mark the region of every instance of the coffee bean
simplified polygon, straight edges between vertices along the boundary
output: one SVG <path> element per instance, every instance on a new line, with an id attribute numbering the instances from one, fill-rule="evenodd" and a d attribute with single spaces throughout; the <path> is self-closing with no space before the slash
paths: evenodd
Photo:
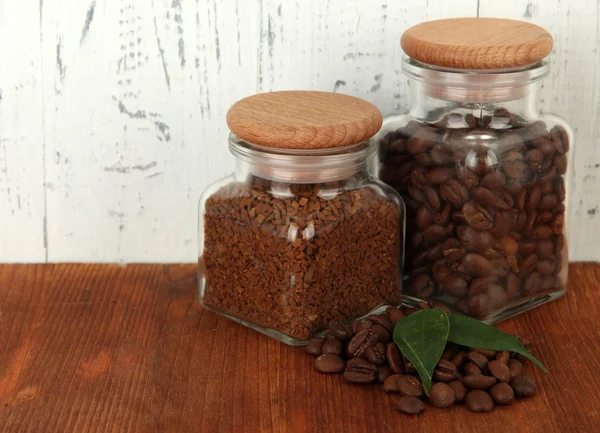
<path id="1" fill-rule="evenodd" d="M 451 274 L 445 279 L 442 284 L 442 290 L 449 295 L 454 296 L 460 298 L 466 296 L 468 292 L 468 289 L 466 280 L 455 274 Z"/>
<path id="2" fill-rule="evenodd" d="M 355 335 L 350 341 L 348 347 L 348 351 L 350 355 L 357 358 L 363 356 L 365 352 L 368 347 L 373 346 L 378 343 L 378 336 L 370 329 L 364 329 Z"/>
<path id="3" fill-rule="evenodd" d="M 429 396 L 429 400 L 432 404 L 434 406 L 438 408 L 444 408 L 449 407 L 454 404 L 456 398 L 453 389 L 449 385 L 440 382 L 433 385 L 431 388 Z"/>
<path id="4" fill-rule="evenodd" d="M 377 366 L 383 365 L 386 361 L 386 346 L 380 342 L 375 345 L 368 347 L 365 352 L 365 355 L 368 361 Z M 385 329 L 382 327 L 386 333 Z"/>
<path id="5" fill-rule="evenodd" d="M 528 295 L 532 295 L 538 293 L 541 287 L 542 281 L 542 275 L 538 272 L 534 272 L 526 277 L 523 287 L 524 294 Z"/>
<path id="6" fill-rule="evenodd" d="M 465 351 L 460 350 L 454 357 L 452 357 L 451 361 L 455 366 L 458 369 L 462 368 L 466 362 L 467 360 L 468 353 Z"/>
<path id="7" fill-rule="evenodd" d="M 487 389 L 494 385 L 497 381 L 496 377 L 481 375 L 469 375 L 463 377 L 462 383 L 467 387 L 471 389 Z"/>
<path id="8" fill-rule="evenodd" d="M 506 181 L 506 176 L 502 172 L 496 171 L 497 172 L 492 172 L 488 174 L 482 179 L 482 183 L 486 188 L 493 189 L 497 189 L 503 187 Z"/>
<path id="9" fill-rule="evenodd" d="M 404 374 L 405 372 L 404 363 L 402 355 L 396 343 L 391 341 L 387 346 L 386 351 L 386 357 L 389 365 L 392 371 L 396 374 Z"/>
<path id="10" fill-rule="evenodd" d="M 410 375 L 404 375 L 399 379 L 398 384 L 398 389 L 401 394 L 406 396 L 421 397 L 424 395 L 424 391 L 422 383 L 418 377 Z"/>
<path id="11" fill-rule="evenodd" d="M 430 276 L 425 274 L 418 277 L 411 281 L 409 287 L 409 293 L 415 296 L 420 298 L 425 299 L 432 295 L 434 291 L 435 287 L 434 283 Z"/>
<path id="12" fill-rule="evenodd" d="M 493 274 L 492 266 L 489 260 L 483 256 L 479 254 L 469 253 L 464 256 L 458 269 L 462 272 L 474 277 L 485 277 L 489 276 Z"/>
<path id="13" fill-rule="evenodd" d="M 481 354 L 487 358 L 489 360 L 494 360 L 496 356 L 497 352 L 492 350 L 479 349 L 471 348 L 470 350 L 469 348 L 469 353 L 472 352 L 476 352 Z"/>
<path id="14" fill-rule="evenodd" d="M 492 399 L 488 393 L 482 390 L 473 390 L 468 393 L 466 397 L 465 403 L 468 409 L 474 412 L 491 412 L 494 407 L 494 403 Z"/>
<path id="15" fill-rule="evenodd" d="M 508 364 L 508 363 L 510 359 L 510 352 L 506 351 L 501 351 L 497 353 L 496 360 L 503 363 L 504 364 Z"/>
<path id="16" fill-rule="evenodd" d="M 388 317 L 384 314 L 379 314 L 375 315 L 371 315 L 367 317 L 367 319 L 372 321 L 374 324 L 378 324 L 382 326 L 389 332 L 393 332 L 394 327 L 392 323 Z"/>
<path id="17" fill-rule="evenodd" d="M 402 375 L 398 374 L 393 374 L 387 378 L 383 384 L 383 391 L 387 393 L 398 392 L 398 382 L 402 379 Z"/>
<path id="18" fill-rule="evenodd" d="M 333 320 L 329 322 L 329 333 L 334 337 L 340 340 L 345 341 L 349 340 L 352 336 L 352 332 L 345 324 L 338 320 Z"/>
<path id="19" fill-rule="evenodd" d="M 465 375 L 481 375 L 482 373 L 481 369 L 475 364 L 471 362 L 467 362 L 464 367 L 464 371 Z"/>
<path id="20" fill-rule="evenodd" d="M 475 295 L 469 299 L 467 305 L 468 309 L 468 313 L 474 317 L 481 318 L 487 315 L 489 311 L 491 304 L 490 297 L 485 293 Z"/>
<path id="21" fill-rule="evenodd" d="M 479 352 L 471 351 L 468 355 L 468 360 L 473 363 L 483 371 L 487 371 L 488 359 L 487 357 L 480 353 Z"/>
<path id="22" fill-rule="evenodd" d="M 464 217 L 468 224 L 477 230 L 486 231 L 484 230 L 489 230 L 493 227 L 494 223 L 493 219 L 489 212 L 475 202 L 469 202 L 464 205 L 462 209 Z"/>
<path id="23" fill-rule="evenodd" d="M 550 133 L 552 141 L 554 144 L 558 153 L 563 154 L 569 151 L 569 140 L 568 135 L 565 129 L 561 125 L 557 125 L 551 129 Z"/>
<path id="24" fill-rule="evenodd" d="M 498 309 L 506 305 L 508 301 L 507 293 L 501 286 L 497 284 L 493 284 L 487 289 L 487 294 L 490 300 L 490 309 Z"/>
<path id="25" fill-rule="evenodd" d="M 387 329 L 384 327 L 378 324 L 374 324 L 371 328 L 371 329 L 378 337 L 378 341 L 384 344 L 387 344 L 390 340 L 390 335 Z"/>
<path id="26" fill-rule="evenodd" d="M 426 206 L 422 206 L 417 209 L 415 217 L 415 221 L 418 228 L 422 230 L 434 223 L 434 213 Z"/>
<path id="27" fill-rule="evenodd" d="M 371 363 L 359 358 L 354 358 L 347 361 L 343 376 L 346 381 L 358 384 L 366 384 L 373 383 L 377 377 L 377 367 Z"/>
<path id="28" fill-rule="evenodd" d="M 503 170 L 507 177 L 511 179 L 521 179 L 525 178 L 527 174 L 526 171 L 527 165 L 526 165 L 524 156 L 519 152 L 513 152 L 506 153 L 503 163 Z"/>
<path id="29" fill-rule="evenodd" d="M 510 371 L 511 377 L 512 378 L 513 378 L 522 374 L 523 370 L 523 366 L 521 362 L 515 359 L 510 359 L 507 364 L 508 367 Z"/>
<path id="30" fill-rule="evenodd" d="M 322 348 L 324 344 L 325 340 L 322 338 L 314 338 L 308 341 L 305 349 L 306 353 L 316 356 L 320 355 L 322 352 Z"/>
<path id="31" fill-rule="evenodd" d="M 437 365 L 435 369 L 433 374 L 433 378 L 441 382 L 448 382 L 452 380 L 456 377 L 457 373 L 457 369 L 455 365 L 451 362 L 446 360 L 440 360 Z"/>
<path id="32" fill-rule="evenodd" d="M 536 253 L 539 259 L 545 259 L 553 255 L 554 251 L 554 244 L 552 240 L 541 240 L 536 243 Z"/>
<path id="33" fill-rule="evenodd" d="M 422 413 L 425 409 L 425 405 L 421 400 L 416 397 L 410 396 L 401 396 L 397 401 L 396 406 L 399 411 L 406 414 L 411 415 L 416 415 Z"/>
<path id="34" fill-rule="evenodd" d="M 465 203 L 469 196 L 469 193 L 466 187 L 457 180 L 455 179 L 448 179 L 440 188 L 440 196 L 442 200 L 446 201 L 451 203 L 454 207 L 459 208 Z"/>
<path id="35" fill-rule="evenodd" d="M 356 334 L 364 329 L 370 329 L 374 323 L 369 320 L 357 320 L 353 322 L 352 329 L 352 333 Z"/>
<path id="36" fill-rule="evenodd" d="M 450 382 L 449 381 L 448 386 L 453 390 L 455 397 L 455 403 L 459 403 L 463 402 L 467 394 L 468 390 L 460 380 L 454 380 Z"/>
<path id="37" fill-rule="evenodd" d="M 495 360 L 488 362 L 488 369 L 491 374 L 500 382 L 509 383 L 511 379 L 511 373 L 509 367 L 504 363 L 500 361 Z"/>
<path id="38" fill-rule="evenodd" d="M 457 227 L 456 232 L 462 246 L 467 250 L 471 252 L 484 253 L 492 247 L 494 243 L 494 238 L 489 231 L 480 231 L 468 226 L 461 226 L 463 225 Z"/>
<path id="39" fill-rule="evenodd" d="M 392 324 L 395 326 L 397 322 L 404 318 L 404 315 L 400 309 L 396 307 L 388 307 L 386 311 Z"/>
<path id="40" fill-rule="evenodd" d="M 314 365 L 315 369 L 320 372 L 329 374 L 342 373 L 345 368 L 345 364 L 344 359 L 337 355 L 328 354 L 324 354 L 316 358 Z"/>
<path id="41" fill-rule="evenodd" d="M 383 384 L 393 373 L 388 365 L 377 366 L 377 382 L 381 383 Z"/>
<path id="42" fill-rule="evenodd" d="M 323 343 L 322 348 L 322 352 L 323 354 L 327 354 L 342 355 L 343 351 L 343 344 L 340 340 L 333 338 L 332 339 L 328 339 Z"/>
<path id="43" fill-rule="evenodd" d="M 498 383 L 491 388 L 489 392 L 495 403 L 505 405 L 512 403 L 514 399 L 514 392 L 510 385 L 506 383 Z"/>
<path id="44" fill-rule="evenodd" d="M 514 391 L 516 397 L 531 397 L 535 395 L 537 391 L 537 387 L 535 381 L 527 376 L 521 375 L 517 375 L 511 379 L 510 384 Z"/>

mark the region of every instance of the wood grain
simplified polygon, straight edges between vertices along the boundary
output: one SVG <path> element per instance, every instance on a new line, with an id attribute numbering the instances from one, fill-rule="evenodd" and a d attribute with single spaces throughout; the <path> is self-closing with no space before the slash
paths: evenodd
<path id="1" fill-rule="evenodd" d="M 374 136 L 381 128 L 382 120 L 381 112 L 371 103 L 356 97 L 329 92 L 309 91 L 279 91 L 258 94 L 243 99 L 235 103 L 227 113 L 227 123 L 232 132 L 241 138 L 252 143 L 278 148 L 299 149 L 322 149 L 338 147 L 359 143 Z"/>
<path id="2" fill-rule="evenodd" d="M 410 57 L 424 63 L 445 67 L 467 69 L 487 69 L 506 68 L 529 65 L 539 61 L 549 55 L 553 46 L 553 39 L 548 31 L 536 25 L 522 21 L 496 18 L 481 18 L 451 18 L 424 22 L 410 28 L 402 34 L 401 45 L 406 54 Z"/>
<path id="3" fill-rule="evenodd" d="M 600 355 L 600 294 L 600 264 L 573 264 L 570 269 L 569 292 L 565 297 L 501 324 L 503 330 L 521 335 L 533 341 L 533 352 L 550 370 L 549 375 L 527 367 L 538 383 L 539 393 L 535 398 L 497 409 L 492 414 L 473 414 L 458 406 L 446 411 L 430 407 L 419 417 L 402 416 L 393 409 L 394 397 L 383 393 L 378 386 L 358 387 L 343 383 L 342 377 L 322 375 L 312 370 L 312 359 L 299 348 L 286 346 L 201 308 L 197 301 L 195 265 L 1 265 L 0 273 L 0 431 L 8 433 L 177 432 L 259 433 L 400 431 L 405 432 L 595 432 L 600 421 L 600 377 L 597 373 Z"/>

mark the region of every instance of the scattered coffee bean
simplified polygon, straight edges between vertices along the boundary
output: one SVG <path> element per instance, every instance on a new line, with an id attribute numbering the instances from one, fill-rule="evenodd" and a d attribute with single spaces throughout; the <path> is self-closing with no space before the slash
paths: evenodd
<path id="1" fill-rule="evenodd" d="M 492 376 L 494 376 L 499 382 L 508 383 L 510 382 L 512 376 L 509 367 L 505 364 L 500 361 L 494 360 L 488 363 L 488 369 Z"/>
<path id="2" fill-rule="evenodd" d="M 396 374 L 404 374 L 405 370 L 403 357 L 398 347 L 395 342 L 392 342 L 387 345 L 386 353 L 386 357 L 390 367 L 392 371 Z"/>
<path id="3" fill-rule="evenodd" d="M 362 320 L 357 320 L 353 322 L 352 329 L 353 334 L 357 334 L 359 332 L 364 329 L 370 329 L 374 323 L 369 320 L 365 320 L 361 321 Z"/>
<path id="4" fill-rule="evenodd" d="M 459 380 L 454 380 L 448 383 L 448 385 L 453 390 L 455 397 L 455 403 L 459 403 L 463 402 L 467 394 L 468 390 L 463 383 Z"/>
<path id="5" fill-rule="evenodd" d="M 322 338 L 314 338 L 310 340 L 309 340 L 308 344 L 307 344 L 305 349 L 307 353 L 316 356 L 320 355 L 322 352 L 322 348 L 324 344 L 325 340 Z"/>
<path id="6" fill-rule="evenodd" d="M 471 362 L 468 362 L 464 367 L 464 371 L 465 375 L 481 375 L 482 373 L 481 369 L 475 364 Z"/>
<path id="7" fill-rule="evenodd" d="M 343 351 L 343 343 L 339 340 L 335 338 L 330 338 L 332 339 L 327 339 L 323 345 L 322 349 L 322 353 L 325 354 L 329 354 L 342 355 Z"/>
<path id="8" fill-rule="evenodd" d="M 378 372 L 377 376 L 377 380 L 378 382 L 383 384 L 386 380 L 388 378 L 393 375 L 393 373 L 389 367 L 388 365 L 377 366 L 377 372 Z"/>
<path id="9" fill-rule="evenodd" d="M 369 346 L 365 351 L 365 355 L 368 361 L 377 366 L 383 365 L 386 361 L 386 346 L 382 343 L 378 343 L 373 346 Z"/>
<path id="10" fill-rule="evenodd" d="M 489 392 L 495 403 L 503 405 L 511 404 L 514 399 L 514 392 L 510 385 L 506 383 L 498 383 L 491 388 Z"/>
<path id="11" fill-rule="evenodd" d="M 331 320 L 329 324 L 328 330 L 330 335 L 342 341 L 350 340 L 352 336 L 352 332 L 345 324 L 338 320 Z"/>
<path id="12" fill-rule="evenodd" d="M 373 383 L 377 377 L 377 367 L 371 363 L 359 358 L 354 358 L 347 361 L 343 376 L 346 381 L 358 384 L 366 384 Z"/>
<path id="13" fill-rule="evenodd" d="M 444 360 L 440 360 L 433 374 L 433 379 L 437 380 L 441 382 L 448 382 L 452 380 L 456 377 L 457 373 L 457 368 L 452 362 Z"/>
<path id="14" fill-rule="evenodd" d="M 345 368 L 345 362 L 341 356 L 335 355 L 327 354 L 325 355 L 321 355 L 316 358 L 314 366 L 316 370 L 322 373 L 326 373 L 330 374 L 343 372 Z"/>
<path id="15" fill-rule="evenodd" d="M 513 378 L 522 374 L 523 370 L 523 366 L 521 362 L 515 359 L 510 359 L 507 364 L 508 367 L 510 371 L 511 377 L 512 378 Z"/>
<path id="16" fill-rule="evenodd" d="M 415 376 L 409 375 L 404 375 L 399 379 L 398 384 L 398 389 L 401 394 L 408 396 L 421 397 L 424 395 L 424 391 L 423 386 L 420 379 Z"/>
<path id="17" fill-rule="evenodd" d="M 452 356 L 451 362 L 459 369 L 463 367 L 467 361 L 468 353 L 465 351 L 459 351 L 453 358 Z"/>
<path id="18" fill-rule="evenodd" d="M 482 375 L 470 375 L 463 377 L 462 383 L 467 387 L 471 389 L 488 389 L 494 385 L 497 381 L 495 377 Z"/>
<path id="19" fill-rule="evenodd" d="M 482 390 L 473 390 L 467 394 L 465 402 L 468 409 L 474 412 L 491 412 L 494 407 L 494 403 L 492 399 L 488 393 Z"/>
<path id="20" fill-rule="evenodd" d="M 469 361 L 476 365 L 483 372 L 487 371 L 488 359 L 487 357 L 482 354 L 478 352 L 469 352 L 468 357 Z"/>
<path id="21" fill-rule="evenodd" d="M 413 415 L 422 413 L 425 409 L 425 405 L 421 400 L 416 397 L 412 396 L 401 396 L 397 401 L 396 406 L 399 411 L 406 414 Z"/>
<path id="22" fill-rule="evenodd" d="M 535 395 L 537 391 L 537 387 L 535 381 L 529 377 L 525 376 L 521 374 L 512 378 L 510 382 L 510 386 L 514 389 L 515 396 L 520 397 L 531 397 Z"/>
<path id="23" fill-rule="evenodd" d="M 404 318 L 404 314 L 400 308 L 394 307 L 388 307 L 387 312 L 389 318 L 393 325 L 394 325 L 399 321 Z"/>
<path id="24" fill-rule="evenodd" d="M 429 401 L 436 407 L 441 408 L 445 408 L 453 405 L 456 399 L 453 389 L 445 383 L 440 382 L 433 385 L 430 391 L 429 397 Z"/>
<path id="25" fill-rule="evenodd" d="M 390 335 L 386 328 L 381 325 L 377 324 L 375 324 L 370 328 L 378 337 L 378 341 L 382 343 L 386 344 L 391 341 L 390 340 Z"/>
<path id="26" fill-rule="evenodd" d="M 496 358 L 496 356 L 497 352 L 495 351 L 479 349 L 470 349 L 470 352 L 476 352 L 481 354 L 485 356 L 488 360 L 492 360 Z"/>
<path id="27" fill-rule="evenodd" d="M 402 375 L 398 374 L 393 374 L 387 378 L 383 384 L 383 388 L 384 392 L 389 393 L 394 392 L 398 392 L 398 386 L 399 380 L 403 379 L 402 378 Z"/>
<path id="28" fill-rule="evenodd" d="M 355 335 L 350 341 L 348 345 L 348 350 L 350 354 L 354 357 L 359 357 L 363 356 L 367 348 L 374 345 L 378 343 L 378 336 L 370 329 L 364 329 Z"/>
<path id="29" fill-rule="evenodd" d="M 506 351 L 502 351 L 497 353 L 496 360 L 497 360 L 505 364 L 508 364 L 508 362 L 510 359 L 510 352 Z"/>

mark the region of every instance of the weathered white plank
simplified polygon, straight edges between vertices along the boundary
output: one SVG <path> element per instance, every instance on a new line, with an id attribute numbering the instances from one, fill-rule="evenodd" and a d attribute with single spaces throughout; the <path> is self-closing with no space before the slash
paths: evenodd
<path id="1" fill-rule="evenodd" d="M 44 159 L 42 77 L 40 54 L 39 5 L 38 0 L 22 0 L 20 1 L 0 1 L 0 51 L 2 55 L 2 66 L 0 70 L 0 262 L 40 262 L 45 260 L 44 234 Z"/>
<path id="2" fill-rule="evenodd" d="M 569 181 L 569 237 L 570 259 L 574 261 L 587 260 L 600 260 L 600 165 L 600 68 L 600 4 L 594 0 L 583 0 L 575 2 L 555 0 L 521 0 L 508 2 L 481 0 L 480 15 L 513 18 L 531 21 L 548 29 L 555 39 L 555 48 L 552 54 L 552 72 L 544 82 L 542 105 L 544 110 L 559 114 L 568 120 L 575 132 L 575 145 L 571 147 Z"/>
<path id="3" fill-rule="evenodd" d="M 46 113 L 48 248 L 50 261 L 94 261 L 155 262 L 192 261 L 196 256 L 197 204 L 200 193 L 209 183 L 225 175 L 232 167 L 227 148 L 226 110 L 233 101 L 257 91 L 258 3 L 245 1 L 119 0 L 58 0 L 44 3 L 42 23 Z"/>
<path id="4" fill-rule="evenodd" d="M 376 104 L 384 114 L 395 112 L 406 105 L 406 80 L 401 71 L 401 61 L 403 54 L 400 45 L 400 36 L 405 29 L 422 21 L 446 17 L 467 16 L 477 16 L 477 0 L 432 0 L 428 2 L 375 0 L 368 1 L 356 0 L 347 1 L 327 0 L 294 1 L 280 0 L 263 0 L 261 19 L 260 74 L 261 91 L 289 89 L 312 89 L 343 92 L 364 98 Z"/>

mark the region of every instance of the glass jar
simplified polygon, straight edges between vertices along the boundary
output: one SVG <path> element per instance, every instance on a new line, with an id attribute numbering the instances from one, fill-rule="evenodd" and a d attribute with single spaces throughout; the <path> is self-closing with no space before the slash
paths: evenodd
<path id="1" fill-rule="evenodd" d="M 202 196 L 199 207 L 199 290 L 202 306 L 288 344 L 302 344 L 325 329 L 332 319 L 349 323 L 382 305 L 401 303 L 401 270 L 403 258 L 404 208 L 400 197 L 395 191 L 369 174 L 369 163 L 375 159 L 376 144 L 369 138 L 353 144 L 317 149 L 279 148 L 251 143 L 232 133 L 229 139 L 229 148 L 236 160 L 235 174 L 209 186 Z"/>
<path id="2" fill-rule="evenodd" d="M 568 254 L 565 228 L 567 155 L 572 139 L 571 129 L 562 117 L 539 111 L 539 93 L 542 79 L 549 73 L 548 60 L 540 60 L 533 64 L 508 68 L 469 70 L 426 64 L 408 56 L 403 62 L 403 72 L 409 78 L 410 108 L 408 113 L 386 117 L 379 137 L 380 178 L 401 193 L 407 208 L 407 257 L 404 270 L 409 279 L 405 292 L 409 303 L 421 300 L 437 300 L 460 312 L 494 323 L 561 296 L 567 288 Z"/>

